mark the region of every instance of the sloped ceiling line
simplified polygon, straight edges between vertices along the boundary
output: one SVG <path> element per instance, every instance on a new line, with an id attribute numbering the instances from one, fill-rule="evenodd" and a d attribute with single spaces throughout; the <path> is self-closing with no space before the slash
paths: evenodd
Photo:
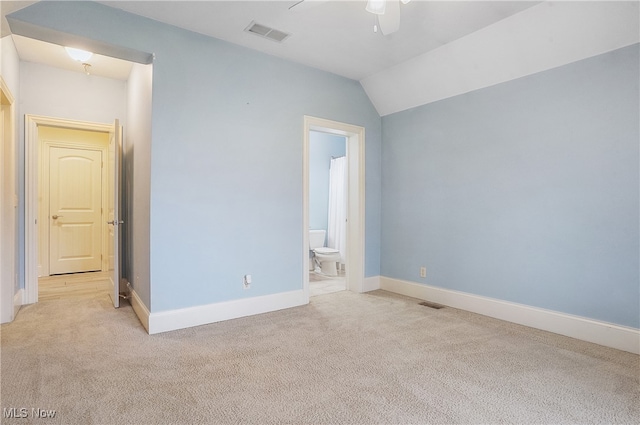
<path id="1" fill-rule="evenodd" d="M 393 34 L 404 38 L 372 38 L 371 34 L 366 33 L 367 49 L 360 49 L 353 37 L 360 34 L 361 5 L 354 6 L 353 2 L 328 2 L 312 10 L 313 14 L 291 14 L 285 4 L 276 5 L 271 2 L 252 2 L 240 5 L 233 2 L 193 2 L 186 8 L 179 2 L 163 2 L 163 8 L 154 7 L 152 2 L 105 2 L 100 3 L 162 21 L 178 19 L 167 23 L 198 32 L 213 31 L 227 31 L 220 34 L 206 34 L 290 60 L 359 80 L 379 114 L 383 116 L 574 62 L 639 42 L 639 1 L 616 2 L 606 1 L 578 2 L 430 2 L 420 5 L 421 15 L 430 16 L 429 23 L 439 29 L 409 34 Z M 303 36 L 306 27 L 299 27 L 291 39 L 282 44 L 264 45 L 265 41 L 249 36 L 250 41 L 232 40 L 226 36 L 236 31 L 224 26 L 225 21 L 237 20 L 244 23 L 247 12 L 253 15 L 259 13 L 286 28 L 302 21 L 313 31 L 326 31 L 316 38 Z M 94 51 L 146 64 L 152 60 L 151 55 L 138 52 L 106 52 L 114 46 L 94 46 Z M 329 29 L 331 34 L 349 34 L 349 41 L 337 46 L 324 40 Z M 222 24 L 199 27 L 203 16 L 222 18 Z M 36 38 L 44 39 L 19 28 L 25 25 L 14 19 L 12 26 L 14 32 Z M 416 50 L 403 51 L 411 43 L 422 46 L 422 53 Z M 346 61 L 341 55 L 346 53 L 352 68 L 343 68 Z M 317 50 L 328 45 L 334 45 L 329 51 Z M 455 25 L 466 16 L 468 20 L 462 25 Z M 337 26 L 336 16 L 346 21 Z M 434 20 L 439 15 L 444 21 Z M 410 27 L 406 21 L 403 30 Z M 353 68 L 366 63 L 366 67 Z M 433 44 L 440 36 L 445 37 Z"/>
<path id="2" fill-rule="evenodd" d="M 544 2 L 436 49 L 365 78 L 360 81 L 379 114 L 383 116 L 547 70 L 601 54 L 640 42 L 640 2 Z"/>

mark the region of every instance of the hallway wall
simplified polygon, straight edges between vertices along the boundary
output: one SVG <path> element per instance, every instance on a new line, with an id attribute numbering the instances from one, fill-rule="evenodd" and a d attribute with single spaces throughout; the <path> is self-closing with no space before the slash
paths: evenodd
<path id="1" fill-rule="evenodd" d="M 18 250 L 18 234 L 16 226 L 19 221 L 18 212 L 14 205 L 14 196 L 18 196 L 18 189 L 17 185 L 19 172 L 18 167 L 14 166 L 5 169 L 5 164 L 17 164 L 17 153 L 19 144 L 18 132 L 19 78 L 19 58 L 11 37 L 6 36 L 0 40 L 0 73 L 8 91 L 8 96 L 13 97 L 13 121 L 8 107 L 3 113 L 3 127 L 2 131 L 10 127 L 14 130 L 5 134 L 6 135 L 13 133 L 13 146 L 4 141 L 0 158 L 0 163 L 3 163 L 0 178 L 0 191 L 3 197 L 0 212 L 0 222 L 1 232 L 0 285 L 1 302 L 0 309 L 0 322 L 4 323 L 12 320 L 14 311 L 14 300 L 20 303 L 19 296 L 19 266 L 20 256 Z M 6 171 L 12 169 L 14 173 Z M 11 158 L 12 154 L 16 157 Z"/>
<path id="2" fill-rule="evenodd" d="M 127 109 L 126 104 L 126 81 L 116 80 L 82 73 L 63 70 L 45 65 L 28 62 L 20 62 L 19 141 L 18 160 L 20 193 L 25 194 L 25 173 L 24 115 L 28 114 L 59 118 L 110 124 L 118 117 L 126 126 Z M 22 196 L 19 203 L 20 265 L 20 285 L 24 289 L 24 226 L 25 200 Z"/>
<path id="3" fill-rule="evenodd" d="M 126 238 L 124 266 L 124 275 L 132 285 L 142 302 L 149 306 L 150 298 L 150 198 L 150 175 L 152 108 L 152 97 L 153 65 L 133 64 L 127 86 L 127 108 L 128 116 L 123 149 L 124 163 L 124 191 L 126 208 L 124 212 L 124 226 Z"/>

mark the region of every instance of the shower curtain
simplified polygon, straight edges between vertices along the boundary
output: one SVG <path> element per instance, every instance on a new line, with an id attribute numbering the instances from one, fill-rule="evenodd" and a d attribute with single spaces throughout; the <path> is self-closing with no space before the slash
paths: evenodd
<path id="1" fill-rule="evenodd" d="M 329 193 L 328 216 L 328 247 L 339 250 L 341 259 L 340 263 L 344 264 L 346 257 L 346 203 L 347 199 L 346 170 L 346 157 L 332 158 L 330 165 Z"/>

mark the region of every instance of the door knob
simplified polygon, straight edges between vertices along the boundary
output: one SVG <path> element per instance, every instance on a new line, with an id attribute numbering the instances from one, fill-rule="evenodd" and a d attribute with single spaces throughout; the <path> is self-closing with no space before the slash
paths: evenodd
<path id="1" fill-rule="evenodd" d="M 59 218 L 64 216 L 58 215 L 54 215 L 53 214 L 52 219 L 54 219 L 54 220 Z"/>

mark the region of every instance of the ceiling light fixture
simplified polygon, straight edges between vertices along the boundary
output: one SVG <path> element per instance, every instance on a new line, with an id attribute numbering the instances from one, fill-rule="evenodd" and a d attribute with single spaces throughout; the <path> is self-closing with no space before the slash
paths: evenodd
<path id="1" fill-rule="evenodd" d="M 365 10 L 369 12 L 377 15 L 381 15 L 385 13 L 386 5 L 386 0 L 368 0 Z"/>
<path id="2" fill-rule="evenodd" d="M 379 26 L 383 35 L 388 35 L 398 30 L 400 21 L 400 3 L 405 4 L 409 3 L 412 0 L 368 0 L 365 10 L 375 15 L 373 30 L 377 32 Z M 386 7 L 388 3 L 390 7 Z"/>
<path id="3" fill-rule="evenodd" d="M 75 48 L 67 47 L 65 47 L 66 50 L 70 57 L 75 60 L 81 62 L 85 62 L 89 60 L 93 54 L 92 52 L 87 51 Z"/>

